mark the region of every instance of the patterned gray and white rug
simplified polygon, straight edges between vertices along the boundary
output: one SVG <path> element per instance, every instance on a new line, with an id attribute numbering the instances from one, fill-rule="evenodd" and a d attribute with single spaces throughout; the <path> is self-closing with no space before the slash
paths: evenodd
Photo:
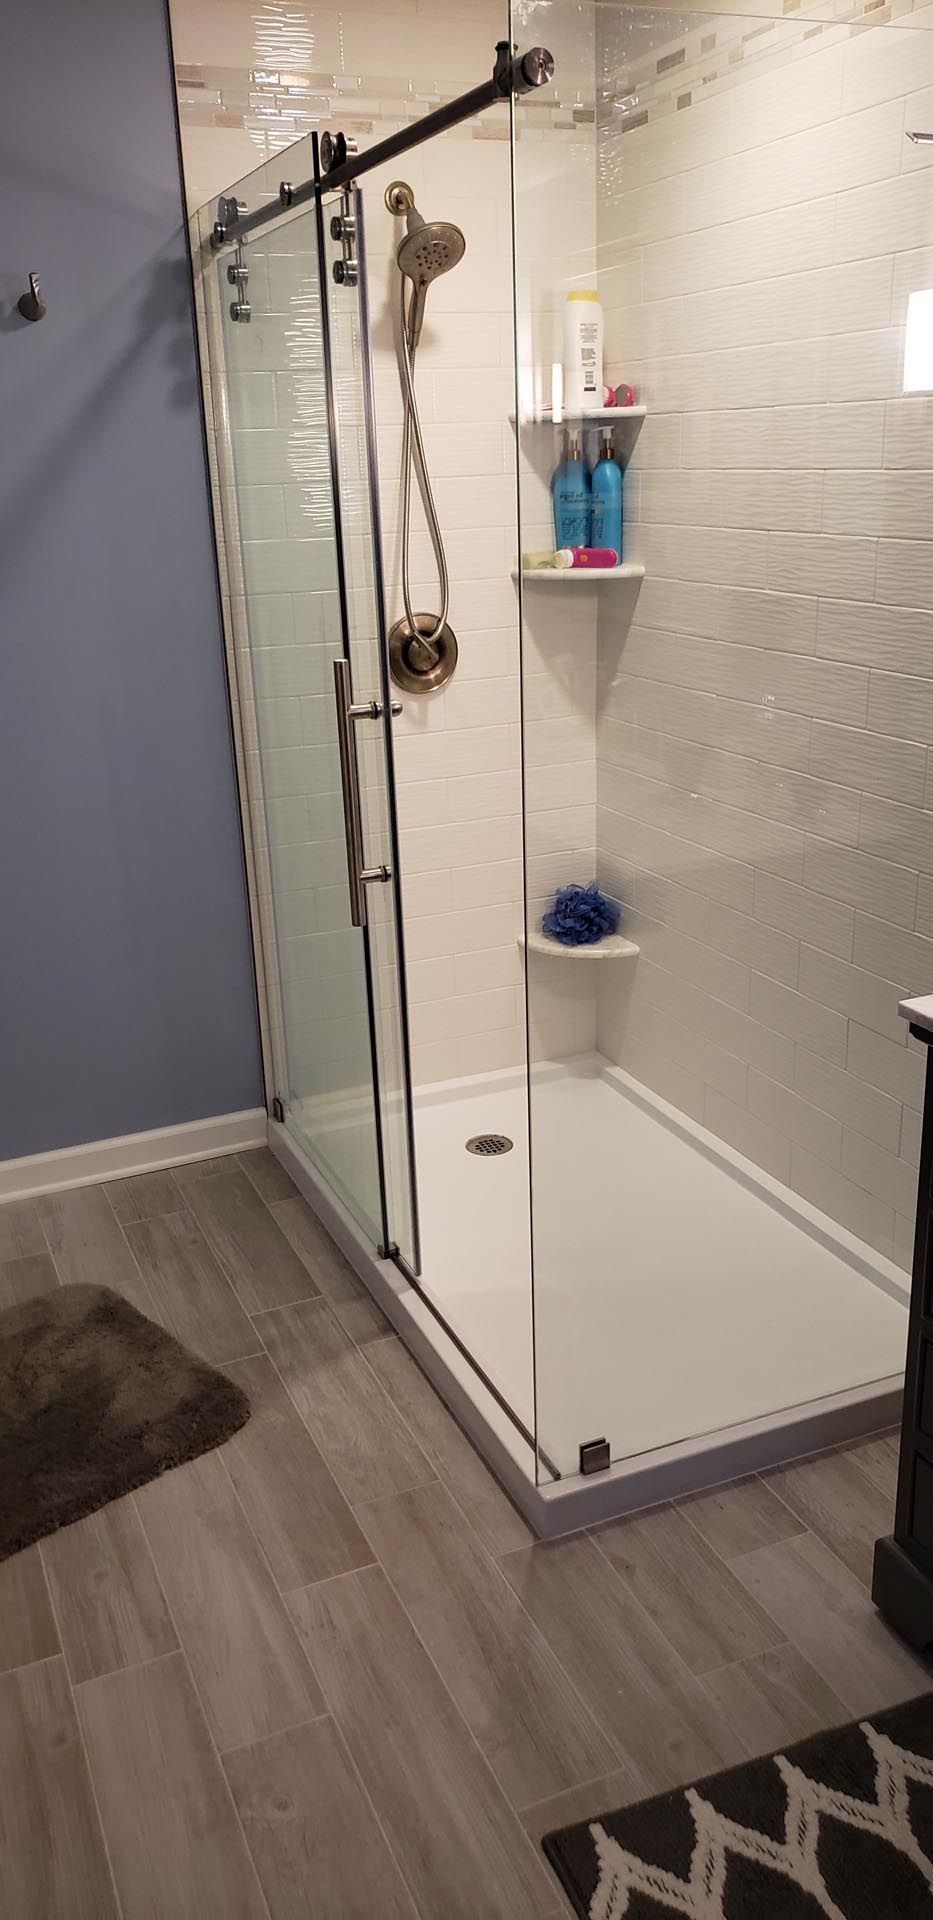
<path id="1" fill-rule="evenodd" d="M 784 1751 L 546 1836 L 543 1848 L 583 1920 L 821 1920 L 933 1920 L 933 1694 L 816 1736 Z"/>

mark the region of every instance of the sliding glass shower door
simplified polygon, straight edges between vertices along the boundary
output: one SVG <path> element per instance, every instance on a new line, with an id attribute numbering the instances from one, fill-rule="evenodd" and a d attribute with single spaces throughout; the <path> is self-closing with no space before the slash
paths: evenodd
<path id="1" fill-rule="evenodd" d="M 215 209 L 206 210 L 200 221 L 222 513 L 237 659 L 274 1069 L 273 1110 L 374 1244 L 418 1272 L 418 1259 L 391 757 L 376 537 L 366 335 L 356 263 L 359 242 L 349 206 L 323 210 L 311 207 L 275 218 L 210 259 L 209 237 Z M 267 167 L 229 190 L 250 211 L 276 197 Z M 346 243 L 332 239 L 329 223 L 347 216 Z M 313 169 L 309 142 L 297 163 Z"/>

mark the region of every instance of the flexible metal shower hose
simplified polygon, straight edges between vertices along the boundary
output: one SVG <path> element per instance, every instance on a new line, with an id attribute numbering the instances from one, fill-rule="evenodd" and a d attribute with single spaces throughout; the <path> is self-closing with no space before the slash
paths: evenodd
<path id="1" fill-rule="evenodd" d="M 436 562 L 442 607 L 433 630 L 420 636 L 423 646 L 430 650 L 446 623 L 449 605 L 449 580 L 445 553 L 426 460 L 414 383 L 416 345 L 410 338 L 405 276 L 400 274 L 400 302 L 404 416 L 402 455 L 402 543 L 401 570 L 403 599 L 407 622 L 413 634 L 417 632 L 411 598 L 410 561 L 411 474 L 413 465 L 417 465 L 420 489 Z M 413 307 L 418 294 L 413 287 L 411 301 Z"/>

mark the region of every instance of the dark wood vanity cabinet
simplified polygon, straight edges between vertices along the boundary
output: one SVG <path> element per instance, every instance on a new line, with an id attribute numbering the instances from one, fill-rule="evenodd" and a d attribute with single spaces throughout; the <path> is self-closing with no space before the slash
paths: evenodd
<path id="1" fill-rule="evenodd" d="M 917 1213 L 912 1272 L 910 1310 L 894 1534 L 878 1540 L 875 1547 L 872 1593 L 876 1605 L 891 1625 L 918 1649 L 933 1643 L 933 998 L 902 1004 L 912 1035 L 926 1045 L 927 1057 Z"/>

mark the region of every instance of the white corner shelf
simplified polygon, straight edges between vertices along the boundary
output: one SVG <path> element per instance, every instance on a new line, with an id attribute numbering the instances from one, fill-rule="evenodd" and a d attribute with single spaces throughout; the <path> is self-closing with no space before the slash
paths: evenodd
<path id="1" fill-rule="evenodd" d="M 521 577 L 526 581 L 582 587 L 588 585 L 644 579 L 645 571 L 643 564 L 623 563 L 613 568 L 582 567 L 563 570 L 548 568 L 521 568 Z"/>
<path id="2" fill-rule="evenodd" d="M 588 945 L 566 946 L 539 930 L 528 935 L 527 946 L 529 952 L 545 954 L 549 957 L 591 963 L 604 963 L 609 961 L 636 958 L 640 951 L 638 945 L 620 934 L 604 936 L 600 941 Z M 526 941 L 524 936 L 519 936 L 519 948 L 525 948 Z"/>
<path id="3" fill-rule="evenodd" d="M 629 407 L 610 407 L 587 409 L 580 412 L 562 408 L 555 419 L 552 408 L 520 417 L 519 425 L 547 424 L 560 426 L 589 425 L 620 423 L 639 421 L 646 417 L 647 409 L 645 405 L 636 404 Z M 513 424 L 516 416 L 510 413 L 509 418 Z"/>

